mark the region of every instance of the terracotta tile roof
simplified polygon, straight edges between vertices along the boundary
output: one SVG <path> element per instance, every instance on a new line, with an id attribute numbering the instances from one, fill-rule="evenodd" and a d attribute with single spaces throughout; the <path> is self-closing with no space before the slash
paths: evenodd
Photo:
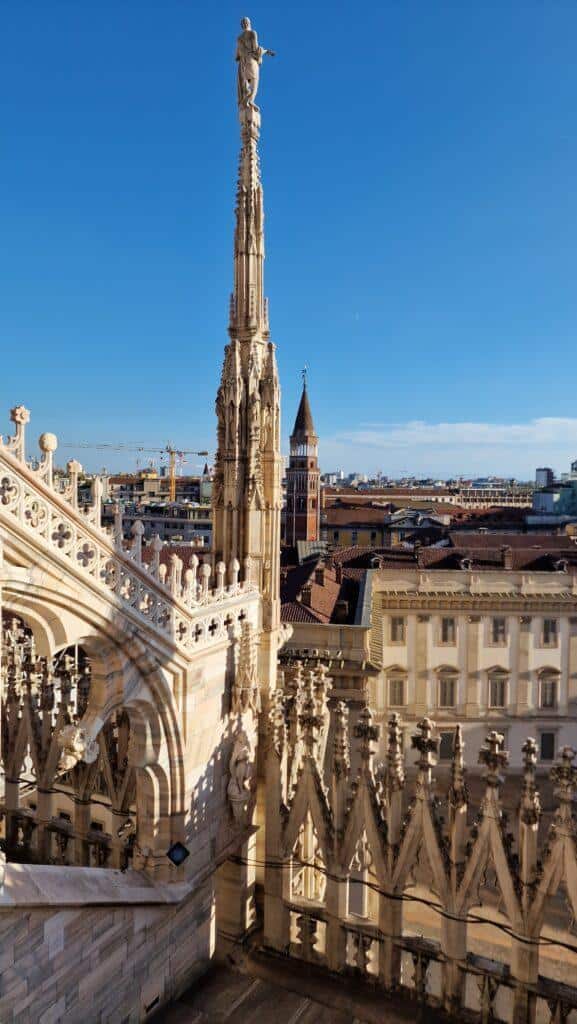
<path id="1" fill-rule="evenodd" d="M 320 557 L 307 560 L 300 565 L 284 566 L 281 570 L 281 617 L 283 621 L 291 621 L 329 623 L 335 620 L 336 605 L 340 601 L 346 601 L 348 605 L 348 613 L 342 621 L 350 624 L 354 619 L 359 592 L 359 580 L 343 571 L 341 581 L 337 579 L 336 567 Z M 310 603 L 305 604 L 302 599 L 303 588 L 310 588 Z M 323 583 L 317 582 L 316 570 L 324 566 Z M 304 610 L 298 612 L 295 606 Z"/>
<path id="2" fill-rule="evenodd" d="M 344 508 L 337 506 L 332 506 L 322 513 L 323 522 L 327 527 L 353 525 L 357 526 L 366 524 L 368 525 L 379 524 L 383 525 L 387 511 L 384 507 L 379 509 L 369 507 L 357 506 L 349 508 Z"/>
<path id="3" fill-rule="evenodd" d="M 281 618 L 283 622 L 303 623 L 318 623 L 319 619 L 310 609 L 299 602 L 298 601 L 283 603 L 281 607 Z"/>

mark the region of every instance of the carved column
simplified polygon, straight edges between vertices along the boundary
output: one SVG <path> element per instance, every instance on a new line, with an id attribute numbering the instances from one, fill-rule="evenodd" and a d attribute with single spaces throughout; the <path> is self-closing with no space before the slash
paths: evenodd
<path id="1" fill-rule="evenodd" d="M 570 617 L 568 621 L 569 629 L 568 654 L 568 691 L 567 695 L 568 703 L 568 713 L 574 716 L 577 712 L 577 617 Z"/>
<path id="2" fill-rule="evenodd" d="M 284 805 L 287 767 L 287 736 L 282 693 L 278 690 L 272 694 L 269 716 L 268 750 L 266 759 L 265 784 L 265 848 L 266 852 L 264 910 L 264 944 L 280 952 L 288 949 L 290 938 L 290 915 L 283 898 L 288 872 L 288 864 L 283 852 L 282 835 L 282 809 Z"/>
<path id="3" fill-rule="evenodd" d="M 331 763 L 331 784 L 330 789 L 336 844 L 344 829 L 350 776 L 350 757 L 348 724 L 349 720 L 348 709 L 342 700 L 336 707 L 334 717 L 333 757 Z M 337 856 L 326 881 L 326 905 L 329 918 L 327 926 L 326 953 L 327 965 L 331 970 L 338 971 L 342 970 L 346 957 L 346 934 L 342 924 L 347 912 L 347 883 Z"/>
<path id="4" fill-rule="evenodd" d="M 481 615 L 470 614 L 467 621 L 467 669 L 466 692 L 466 716 L 474 718 L 478 716 L 480 712 L 479 681 L 479 649 L 481 633 L 483 626 Z"/>
<path id="5" fill-rule="evenodd" d="M 531 640 L 532 621 L 530 616 L 521 616 L 519 620 L 517 639 L 516 680 L 516 692 L 515 709 L 517 715 L 523 717 L 528 714 L 530 707 L 530 682 L 529 659 Z"/>
<path id="6" fill-rule="evenodd" d="M 559 713 L 565 715 L 568 713 L 569 703 L 568 695 L 569 691 L 571 643 L 570 630 L 567 618 L 561 616 L 559 633 L 560 655 L 559 703 Z"/>
<path id="7" fill-rule="evenodd" d="M 399 714 L 393 713 L 390 717 L 388 724 L 386 788 L 387 792 L 386 814 L 387 830 L 387 874 L 391 877 L 401 836 L 403 791 L 405 784 L 404 761 L 401 743 L 402 733 Z M 384 937 L 381 947 L 379 974 L 382 982 L 387 989 L 392 989 L 400 982 L 401 964 L 401 952 L 394 939 L 402 935 L 402 927 L 403 913 L 401 900 L 392 898 L 392 886 L 384 886 L 391 889 L 391 896 L 384 892 L 379 895 L 379 927 Z"/>
<path id="8" fill-rule="evenodd" d="M 415 683 L 415 715 L 420 716 L 426 714 L 429 709 L 428 680 L 428 644 L 430 620 L 430 615 L 416 615 L 415 634 L 415 654 L 414 661 Z"/>
<path id="9" fill-rule="evenodd" d="M 461 727 L 459 723 L 456 728 L 449 794 L 449 813 L 448 828 L 450 847 L 450 888 L 451 910 L 455 909 L 455 897 L 460 884 L 466 860 L 468 793 L 465 779 L 464 746 Z M 444 971 L 444 1006 L 448 1013 L 458 1016 L 463 999 L 465 975 L 460 966 L 466 958 L 467 944 L 467 921 L 455 917 L 443 918 L 441 924 L 441 943 L 447 959 Z"/>

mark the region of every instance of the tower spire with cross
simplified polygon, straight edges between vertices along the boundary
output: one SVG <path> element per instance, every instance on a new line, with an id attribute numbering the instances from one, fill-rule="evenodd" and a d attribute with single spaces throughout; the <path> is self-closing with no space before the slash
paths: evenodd
<path id="1" fill-rule="evenodd" d="M 302 393 L 290 441 L 290 457 L 287 472 L 287 496 L 285 538 L 287 542 L 294 545 L 298 540 L 315 541 L 320 539 L 320 475 L 318 463 L 318 437 L 315 430 L 307 389 L 308 368 L 305 364 L 301 372 L 302 380 Z"/>

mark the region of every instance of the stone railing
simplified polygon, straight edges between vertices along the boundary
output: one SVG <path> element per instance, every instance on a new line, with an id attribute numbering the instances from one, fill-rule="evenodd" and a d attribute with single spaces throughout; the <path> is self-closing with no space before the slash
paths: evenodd
<path id="1" fill-rule="evenodd" d="M 42 434 L 39 440 L 41 456 L 36 465 L 26 461 L 25 429 L 31 415 L 21 406 L 10 411 L 16 434 L 6 439 L 0 438 L 0 523 L 7 529 L 14 523 L 43 547 L 57 561 L 120 604 L 129 614 L 135 614 L 183 648 L 193 651 L 200 642 L 225 637 L 230 621 L 226 607 L 232 601 L 256 599 L 257 589 L 250 579 L 250 565 L 244 565 L 244 581 L 240 579 L 240 565 L 235 558 L 228 567 L 218 562 L 213 578 L 211 566 L 192 555 L 186 568 L 179 556 L 172 555 L 169 568 L 161 562 L 162 542 L 157 538 L 152 539 L 152 560 L 146 564 L 143 559 L 143 526 L 138 521 L 134 523 L 132 541 L 127 551 L 123 546 L 122 531 L 117 524 L 111 533 L 101 526 L 101 489 L 97 480 L 92 506 L 85 512 L 78 509 L 77 486 L 82 467 L 75 460 L 68 463 L 68 479 L 55 479 L 53 461 L 58 439 L 52 434 Z"/>

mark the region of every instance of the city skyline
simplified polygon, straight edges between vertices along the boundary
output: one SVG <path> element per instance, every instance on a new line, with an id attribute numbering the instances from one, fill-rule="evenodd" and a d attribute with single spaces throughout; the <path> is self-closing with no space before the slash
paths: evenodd
<path id="1" fill-rule="evenodd" d="M 440 475 L 497 473 L 528 478 L 542 461 L 561 471 L 577 453 L 577 421 L 573 416 L 575 295 L 572 279 L 575 141 L 568 129 L 577 97 L 571 54 L 577 11 L 508 3 L 498 11 L 430 9 L 419 2 L 412 10 L 338 7 L 329 23 L 321 7 L 308 8 L 306 22 L 287 34 L 284 14 L 255 3 L 251 11 L 266 46 L 283 40 L 262 92 L 275 115 L 266 124 L 261 146 L 267 217 L 266 289 L 270 299 L 283 395 L 283 451 L 298 402 L 301 366 L 308 362 L 322 468 Z M 0 334 L 5 345 L 28 353 L 25 367 L 14 358 L 3 374 L 0 393 L 5 409 L 22 401 L 32 410 L 31 434 L 53 429 L 62 441 L 125 442 L 214 449 L 213 392 L 226 333 L 236 156 L 232 140 L 231 67 L 211 47 L 195 48 L 193 68 L 189 43 L 198 30 L 196 13 L 176 3 L 147 3 L 118 10 L 110 4 L 51 10 L 34 3 L 11 13 L 2 94 L 10 97 L 3 122 L 8 145 L 0 207 L 6 241 L 0 260 Z M 239 13 L 228 3 L 203 13 L 202 33 L 219 40 Z M 206 105 L 231 113 L 211 122 L 209 146 L 203 137 Z M 341 54 L 346 54 L 349 82 L 343 88 Z M 97 469 L 102 459 L 84 454 L 87 468 Z"/>

